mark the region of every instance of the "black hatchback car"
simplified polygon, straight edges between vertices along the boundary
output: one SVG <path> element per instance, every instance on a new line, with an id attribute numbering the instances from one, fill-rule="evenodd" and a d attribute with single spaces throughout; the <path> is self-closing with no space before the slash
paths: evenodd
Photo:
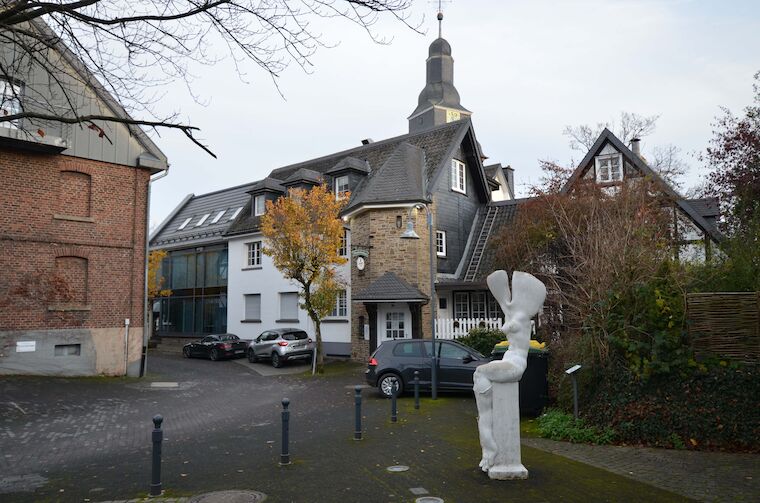
<path id="1" fill-rule="evenodd" d="M 378 388 L 382 395 L 390 397 L 395 386 L 399 386 L 399 394 L 413 389 L 414 372 L 419 371 L 420 389 L 431 389 L 432 340 L 419 340 L 400 339 L 383 342 L 371 356 L 365 374 L 368 385 Z M 471 348 L 462 345 L 456 342 L 448 341 L 435 341 L 438 355 L 437 381 L 439 390 L 471 390 L 473 385 L 473 373 L 478 366 L 486 363 L 491 360 Z"/>

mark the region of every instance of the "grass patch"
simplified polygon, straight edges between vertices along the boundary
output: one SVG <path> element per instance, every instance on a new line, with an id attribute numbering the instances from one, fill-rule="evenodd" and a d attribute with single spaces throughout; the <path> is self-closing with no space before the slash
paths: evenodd
<path id="1" fill-rule="evenodd" d="M 594 426 L 586 425 L 582 419 L 576 419 L 571 415 L 556 409 L 550 409 L 537 419 L 538 426 L 537 431 L 541 437 L 556 440 L 560 440 L 569 441 L 575 443 L 589 443 L 601 445 L 611 443 L 615 437 L 615 432 L 610 428 L 601 429 Z"/>

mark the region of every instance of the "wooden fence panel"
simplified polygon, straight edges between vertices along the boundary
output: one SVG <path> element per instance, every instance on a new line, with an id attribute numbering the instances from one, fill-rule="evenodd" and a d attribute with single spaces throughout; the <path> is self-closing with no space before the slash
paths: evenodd
<path id="1" fill-rule="evenodd" d="M 739 292 L 735 293 L 687 293 L 687 316 L 689 333 L 696 355 L 711 354 L 748 363 L 760 363 L 760 292 Z"/>

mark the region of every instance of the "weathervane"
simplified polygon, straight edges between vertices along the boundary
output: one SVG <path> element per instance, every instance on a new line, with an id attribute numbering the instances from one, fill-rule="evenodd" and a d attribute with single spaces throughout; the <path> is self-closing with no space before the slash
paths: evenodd
<path id="1" fill-rule="evenodd" d="M 437 0 L 438 5 L 438 9 L 437 16 L 439 27 L 439 34 L 438 38 L 442 38 L 442 23 L 443 17 L 442 4 L 445 3 L 450 3 L 454 0 Z M 435 1 L 431 1 L 428 3 L 435 3 Z"/>

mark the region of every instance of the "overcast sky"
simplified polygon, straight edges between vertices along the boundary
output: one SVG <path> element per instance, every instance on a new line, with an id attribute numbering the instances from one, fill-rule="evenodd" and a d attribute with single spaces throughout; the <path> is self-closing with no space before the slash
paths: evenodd
<path id="1" fill-rule="evenodd" d="M 656 145 L 674 144 L 682 149 L 691 168 L 684 185 L 695 185 L 706 172 L 690 154 L 704 149 L 711 135 L 711 122 L 723 105 L 738 113 L 752 101 L 753 74 L 760 69 L 760 3 L 756 1 L 620 0 L 511 1 L 459 0 L 444 4 L 443 36 L 452 44 L 455 81 L 463 105 L 473 112 L 474 129 L 490 161 L 514 166 L 518 194 L 540 178 L 537 159 L 549 159 L 567 163 L 584 155 L 570 150 L 562 131 L 565 126 L 614 120 L 623 111 L 660 116 L 655 133 L 642 141 L 644 154 Z M 294 64 L 279 79 L 283 100 L 267 76 L 250 63 L 246 68 L 246 83 L 239 79 L 229 61 L 197 70 L 193 90 L 206 104 L 196 104 L 182 85 L 174 87 L 161 105 L 201 128 L 200 135 L 219 157 L 215 160 L 176 133 L 164 132 L 156 140 L 171 164 L 169 175 L 152 185 L 151 227 L 159 224 L 188 193 L 197 195 L 261 179 L 275 168 L 357 146 L 364 137 L 379 140 L 406 133 L 408 118 L 424 85 L 427 48 L 437 35 L 436 2 L 415 0 L 411 20 L 424 20 L 422 36 L 393 21 L 380 22 L 375 31 L 394 39 L 387 46 L 374 43 L 362 29 L 341 20 L 324 21 L 315 26 L 334 47 L 320 50 L 312 59 L 313 66 L 307 74 Z"/>

